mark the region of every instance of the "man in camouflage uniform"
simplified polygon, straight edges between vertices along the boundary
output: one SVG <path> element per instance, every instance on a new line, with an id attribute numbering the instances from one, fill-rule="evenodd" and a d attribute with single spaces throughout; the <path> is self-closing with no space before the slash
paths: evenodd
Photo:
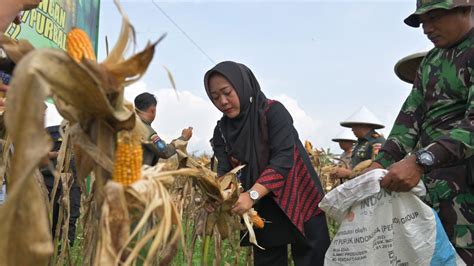
<path id="1" fill-rule="evenodd" d="M 408 191 L 416 185 L 422 176 L 428 190 L 429 200 L 432 206 L 438 213 L 444 227 L 458 253 L 468 265 L 473 265 L 474 237 L 474 188 L 470 182 L 469 167 L 472 163 L 474 135 L 474 32 L 472 28 L 471 5 L 468 0 L 418 0 L 416 12 L 405 19 L 405 23 L 415 28 L 422 24 L 424 32 L 435 46 L 424 58 L 418 70 L 411 93 L 405 101 L 386 142 L 371 168 L 381 167 L 386 168 L 390 166 L 389 171 L 381 182 L 381 186 L 391 191 Z M 418 145 L 423 148 L 417 150 Z"/>
<path id="2" fill-rule="evenodd" d="M 157 101 L 154 95 L 146 92 L 137 96 L 134 101 L 136 111 L 141 120 L 144 122 L 148 130 L 148 140 L 151 143 L 142 145 L 143 149 L 143 164 L 154 166 L 160 158 L 167 159 L 176 154 L 176 150 L 173 144 L 168 144 L 162 139 L 158 135 L 151 125 L 156 116 L 156 111 Z M 192 136 L 192 127 L 189 127 L 182 130 L 182 135 L 177 139 L 188 141 Z"/>
<path id="3" fill-rule="evenodd" d="M 351 169 L 355 167 L 358 164 L 364 161 L 374 159 L 385 140 L 383 136 L 376 132 L 375 129 L 379 129 L 384 127 L 372 112 L 370 112 L 367 108 L 363 106 L 346 120 L 340 123 L 341 126 L 351 128 L 354 134 L 357 138 L 356 144 L 352 151 L 350 166 L 350 169 L 347 169 L 340 167 L 335 170 L 331 176 L 334 178 L 349 178 L 352 173 Z"/>

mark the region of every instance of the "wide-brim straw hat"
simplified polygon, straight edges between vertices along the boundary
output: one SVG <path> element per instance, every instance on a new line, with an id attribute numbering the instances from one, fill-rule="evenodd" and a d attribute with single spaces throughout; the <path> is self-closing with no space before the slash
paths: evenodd
<path id="1" fill-rule="evenodd" d="M 395 65 L 394 70 L 396 74 L 401 80 L 411 84 L 413 84 L 417 73 L 417 71 L 423 59 L 426 55 L 428 52 L 426 51 L 424 52 L 420 52 L 409 55 L 399 60 Z"/>
<path id="2" fill-rule="evenodd" d="M 343 130 L 343 131 L 339 133 L 336 137 L 331 140 L 335 142 L 346 141 L 357 142 L 357 140 L 354 134 L 350 130 L 346 129 Z"/>
<path id="3" fill-rule="evenodd" d="M 348 118 L 344 121 L 339 123 L 341 126 L 351 128 L 355 125 L 367 125 L 372 127 L 375 129 L 380 129 L 385 127 L 380 121 L 367 107 L 363 106 L 361 108 L 354 113 Z"/>

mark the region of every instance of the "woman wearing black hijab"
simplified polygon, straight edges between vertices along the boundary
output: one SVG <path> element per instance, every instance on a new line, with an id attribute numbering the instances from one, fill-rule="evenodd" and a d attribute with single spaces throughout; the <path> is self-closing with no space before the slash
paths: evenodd
<path id="1" fill-rule="evenodd" d="M 241 215 L 254 207 L 262 217 L 272 223 L 266 223 L 264 229 L 256 229 L 257 242 L 266 249 L 254 248 L 254 265 L 269 265 L 273 266 L 288 265 L 287 244 L 291 244 L 293 259 L 296 265 L 323 265 L 325 253 L 330 243 L 325 217 L 318 205 L 324 194 L 318 177 L 314 169 L 293 125 L 292 117 L 281 103 L 266 98 L 251 70 L 242 64 L 227 61 L 218 64 L 206 73 L 204 80 L 206 91 L 213 104 L 224 114 L 217 124 L 212 141 L 214 152 L 218 160 L 218 175 L 222 175 L 241 163 L 247 166 L 240 173 L 239 178 L 246 192 L 242 193 L 232 211 Z"/>

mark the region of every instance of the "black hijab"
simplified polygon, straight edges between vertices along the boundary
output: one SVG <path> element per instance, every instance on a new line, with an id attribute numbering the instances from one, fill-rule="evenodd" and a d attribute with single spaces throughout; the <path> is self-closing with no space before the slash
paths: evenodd
<path id="1" fill-rule="evenodd" d="M 236 117 L 231 119 L 224 115 L 218 123 L 223 138 L 226 144 L 226 150 L 228 155 L 233 157 L 247 166 L 242 171 L 241 181 L 243 184 L 244 188 L 248 189 L 253 185 L 267 165 L 269 160 L 268 137 L 265 113 L 265 109 L 267 102 L 266 96 L 261 92 L 259 84 L 251 70 L 245 65 L 229 61 L 225 61 L 218 64 L 207 72 L 204 78 L 204 82 L 207 93 L 212 102 L 212 98 L 209 89 L 209 80 L 212 75 L 216 73 L 220 74 L 226 78 L 233 86 L 239 98 L 240 104 L 240 114 Z"/>

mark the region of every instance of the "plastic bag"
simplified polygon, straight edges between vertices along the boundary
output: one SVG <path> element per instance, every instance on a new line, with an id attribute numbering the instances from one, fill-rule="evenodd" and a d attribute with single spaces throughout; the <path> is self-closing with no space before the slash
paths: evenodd
<path id="1" fill-rule="evenodd" d="M 450 242 L 435 211 L 417 197 L 427 193 L 421 181 L 411 192 L 389 192 L 380 188 L 379 182 L 386 173 L 386 170 L 377 169 L 360 176 L 341 185 L 327 194 L 319 205 L 328 215 L 340 223 L 340 227 L 325 256 L 325 265 L 401 265 L 405 266 L 414 265 L 465 265 L 459 257 Z"/>

